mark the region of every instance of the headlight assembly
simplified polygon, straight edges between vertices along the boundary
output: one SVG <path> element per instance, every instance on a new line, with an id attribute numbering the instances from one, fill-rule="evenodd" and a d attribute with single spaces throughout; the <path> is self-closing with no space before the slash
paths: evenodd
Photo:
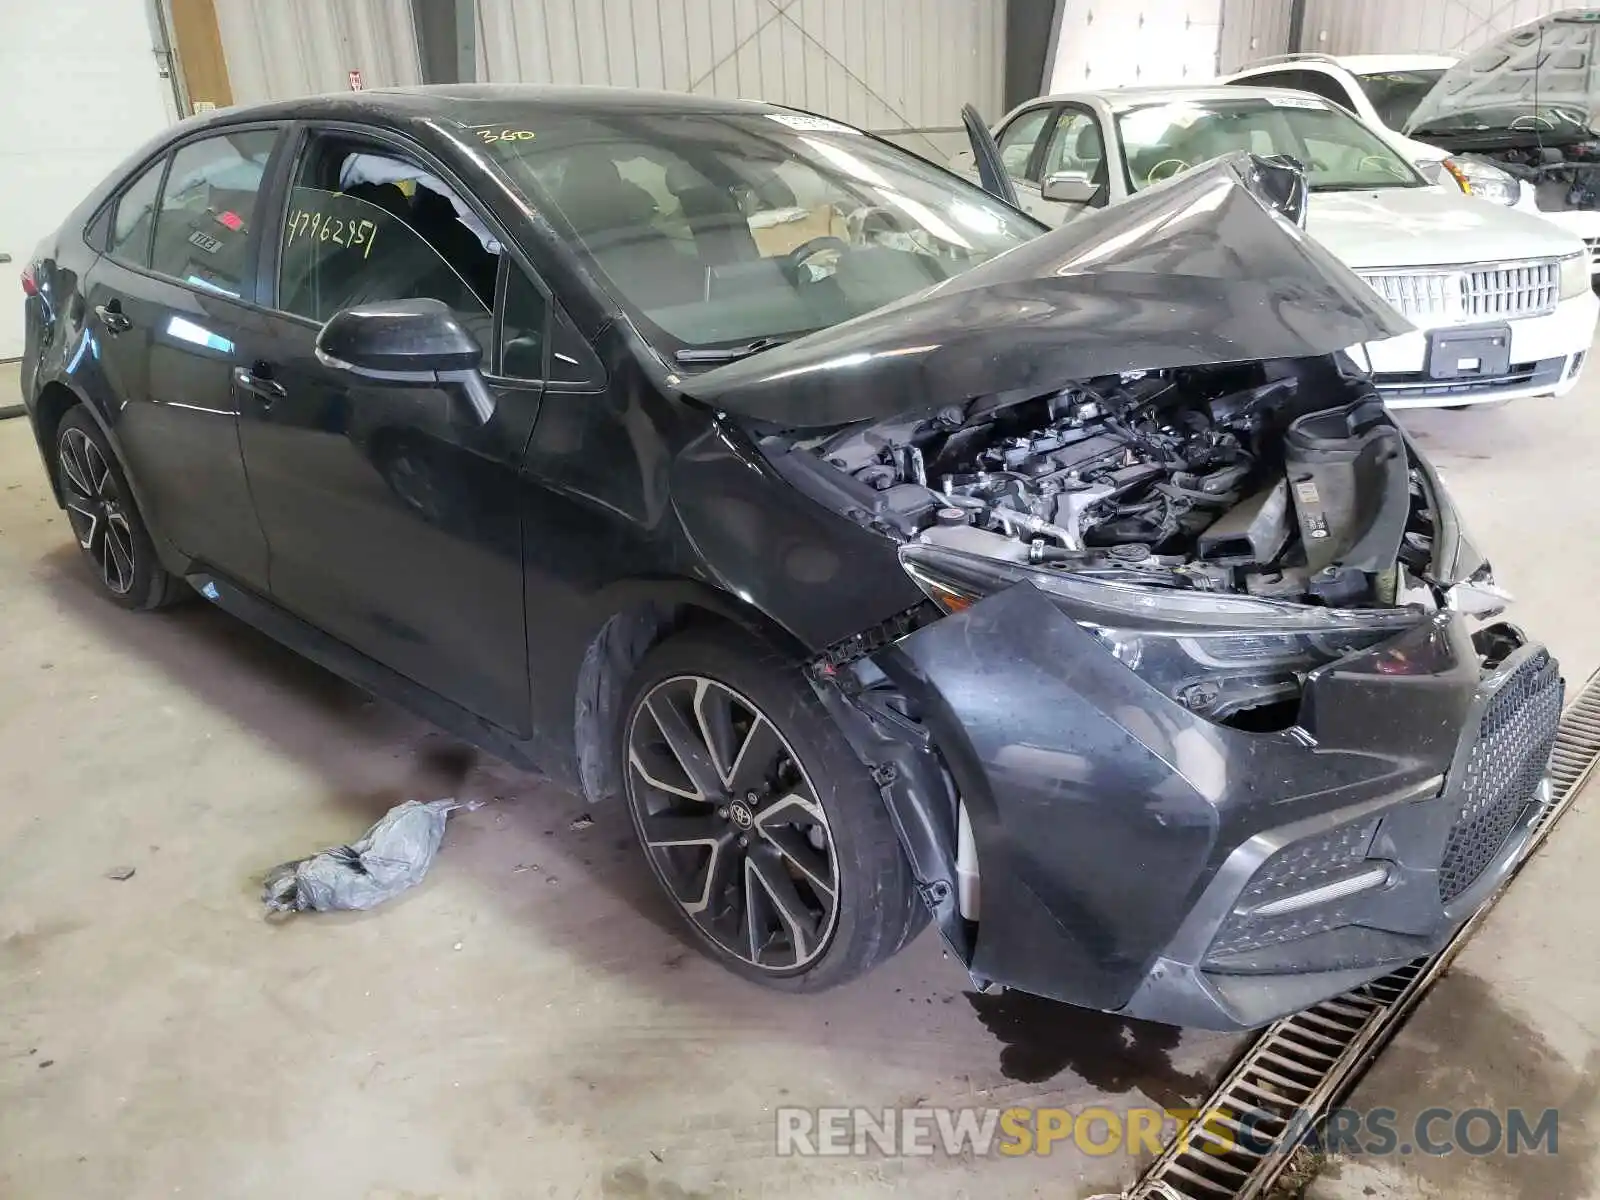
<path id="1" fill-rule="evenodd" d="M 1297 702 L 1303 675 L 1319 666 L 1374 645 L 1416 625 L 1419 613 L 1408 609 L 1333 610 L 1264 599 L 1109 582 L 919 543 L 908 543 L 899 552 L 903 567 L 933 601 L 949 612 L 960 611 L 989 594 L 1025 581 L 1035 586 L 1141 678 L 1177 702 L 1210 719 L 1224 720 L 1246 709 Z"/>
<path id="2" fill-rule="evenodd" d="M 1566 300 L 1583 294 L 1591 288 L 1591 266 L 1588 254 L 1585 251 L 1566 256 L 1559 260 L 1559 299 Z"/>
<path id="3" fill-rule="evenodd" d="M 1443 161 L 1438 159 L 1419 159 L 1412 164 L 1430 184 L 1439 184 L 1443 182 L 1446 174 Z M 1452 176 L 1452 183 L 1456 182 Z"/>
<path id="4" fill-rule="evenodd" d="M 1455 180 L 1463 192 L 1500 204 L 1511 206 L 1519 202 L 1521 183 L 1506 171 L 1486 161 L 1470 158 L 1447 158 L 1441 165 Z"/>

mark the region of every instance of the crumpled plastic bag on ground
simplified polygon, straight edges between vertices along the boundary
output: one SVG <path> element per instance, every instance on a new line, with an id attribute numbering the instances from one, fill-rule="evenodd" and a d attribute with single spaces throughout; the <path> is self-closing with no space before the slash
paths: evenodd
<path id="1" fill-rule="evenodd" d="M 430 868 L 440 845 L 449 811 L 462 806 L 452 798 L 428 802 L 408 801 L 391 809 L 358 840 L 273 868 L 264 879 L 263 900 L 270 914 L 303 911 L 366 910 L 418 884 Z"/>

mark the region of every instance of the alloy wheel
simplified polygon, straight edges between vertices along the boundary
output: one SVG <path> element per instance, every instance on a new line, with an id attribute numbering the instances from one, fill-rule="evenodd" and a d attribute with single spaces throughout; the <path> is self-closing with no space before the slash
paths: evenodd
<path id="1" fill-rule="evenodd" d="M 124 501 L 104 454 L 82 430 L 71 427 L 62 433 L 58 448 L 61 477 L 67 514 L 79 543 L 99 569 L 105 586 L 115 594 L 126 595 L 133 587 L 136 574 L 135 544 Z"/>
<path id="2" fill-rule="evenodd" d="M 838 916 L 838 869 L 832 834 L 817 792 L 797 755 L 771 720 L 751 700 L 725 684 L 705 677 L 684 675 L 657 682 L 638 702 L 628 733 L 628 794 L 633 816 L 653 868 L 686 915 L 722 950 L 759 969 L 775 973 L 796 973 L 826 951 Z"/>

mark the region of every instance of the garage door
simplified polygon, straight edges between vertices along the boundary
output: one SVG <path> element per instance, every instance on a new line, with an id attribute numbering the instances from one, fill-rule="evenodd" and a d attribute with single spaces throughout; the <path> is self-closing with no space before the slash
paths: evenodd
<path id="1" fill-rule="evenodd" d="M 0 360 L 22 354 L 22 294 L 15 277 L 41 239 L 58 226 L 67 212 L 126 155 L 173 120 L 171 93 L 157 69 L 143 3 L 137 0 L 0 0 L 0 180 L 0 252 L 12 258 L 0 267 Z"/>
<path id="2" fill-rule="evenodd" d="M 1144 85 L 1162 86 L 1209 81 L 1217 75 L 1217 55 L 1221 23 L 1221 0 L 1141 0 L 1114 5 L 1093 0 L 1062 0 L 1058 39 L 1050 75 L 1052 92 Z"/>

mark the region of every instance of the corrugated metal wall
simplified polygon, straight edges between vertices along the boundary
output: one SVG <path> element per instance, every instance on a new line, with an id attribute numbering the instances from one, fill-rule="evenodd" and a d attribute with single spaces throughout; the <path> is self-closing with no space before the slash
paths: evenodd
<path id="1" fill-rule="evenodd" d="M 1495 36 L 1547 13 L 1576 5 L 1576 0 L 1314 0 L 1307 0 L 1301 48 L 1305 51 L 1332 54 L 1434 52 L 1444 51 L 1469 52 Z M 1251 60 L 1287 52 L 1289 0 L 1225 0 L 1220 69 L 1230 73 Z"/>
<path id="2" fill-rule="evenodd" d="M 1221 74 L 1230 73 L 1255 60 L 1282 54 L 1288 51 L 1290 28 L 1290 0 L 1224 0 L 1218 61 Z"/>
<path id="3" fill-rule="evenodd" d="M 872 129 L 956 125 L 962 101 L 972 100 L 989 119 L 999 115 L 1002 86 L 1004 0 L 477 0 L 479 77 L 483 81 L 607 84 L 762 99 L 808 109 Z"/>
<path id="4" fill-rule="evenodd" d="M 1552 11 L 1579 6 L 1578 0 L 1404 0 L 1307 0 L 1303 49 L 1335 54 L 1398 52 L 1471 51 L 1498 34 Z"/>
<path id="5" fill-rule="evenodd" d="M 1216 76 L 1222 0 L 1063 0 L 1058 41 L 1050 73 L 1050 92 L 1144 84 L 1158 85 L 1209 80 Z"/>
<path id="6" fill-rule="evenodd" d="M 241 104 L 349 89 L 348 72 L 359 69 L 366 88 L 421 83 L 421 76 L 408 0 L 214 0 L 219 28 L 235 103 Z"/>

